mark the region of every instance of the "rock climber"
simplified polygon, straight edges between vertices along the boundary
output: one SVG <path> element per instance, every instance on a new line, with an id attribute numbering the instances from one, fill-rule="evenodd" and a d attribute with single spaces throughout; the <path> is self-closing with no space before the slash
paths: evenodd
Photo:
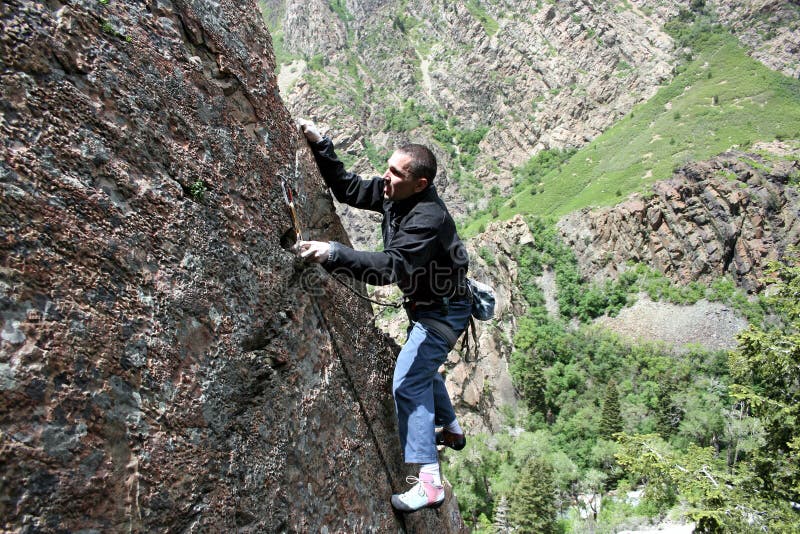
<path id="1" fill-rule="evenodd" d="M 296 250 L 304 260 L 318 263 L 329 272 L 343 274 L 372 285 L 397 284 L 403 293 L 405 309 L 409 318 L 408 337 L 396 361 L 393 378 L 393 393 L 398 421 L 399 438 L 406 463 L 420 465 L 418 477 L 407 477 L 413 487 L 404 493 L 392 495 L 391 502 L 395 509 L 406 512 L 439 507 L 445 499 L 436 444 L 460 450 L 466 445 L 466 439 L 457 419 L 442 377 L 438 372 L 457 338 L 467 327 L 471 311 L 471 300 L 467 286 L 468 254 L 456 231 L 455 224 L 433 183 L 437 170 L 436 158 L 429 148 L 418 144 L 408 144 L 395 150 L 382 177 L 364 179 L 346 170 L 335 154 L 331 138 L 323 137 L 312 121 L 300 120 L 299 125 L 310 145 L 322 176 L 338 201 L 360 208 L 382 213 L 383 250 L 379 252 L 358 251 L 337 242 L 301 241 L 296 244 Z M 448 327 L 451 331 L 450 336 L 443 333 Z"/>

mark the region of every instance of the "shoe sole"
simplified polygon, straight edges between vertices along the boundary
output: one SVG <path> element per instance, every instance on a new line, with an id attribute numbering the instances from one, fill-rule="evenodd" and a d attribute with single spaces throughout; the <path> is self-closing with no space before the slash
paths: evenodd
<path id="1" fill-rule="evenodd" d="M 466 445 L 466 438 L 463 442 L 453 445 L 448 444 L 443 440 L 439 440 L 437 435 L 436 445 L 439 446 L 450 448 L 455 451 L 459 451 L 464 449 Z"/>
<path id="2" fill-rule="evenodd" d="M 392 496 L 391 503 L 393 508 L 398 511 L 405 513 L 413 513 L 425 509 L 437 509 L 441 507 L 444 503 L 445 498 L 440 501 L 426 505 L 416 509 L 411 509 L 407 507 L 400 501 L 400 505 L 405 507 L 399 507 L 395 502 L 394 496 Z"/>

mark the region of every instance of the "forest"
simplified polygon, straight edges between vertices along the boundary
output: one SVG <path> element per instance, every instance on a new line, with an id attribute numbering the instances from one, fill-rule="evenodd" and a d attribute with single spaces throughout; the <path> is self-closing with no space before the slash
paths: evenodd
<path id="1" fill-rule="evenodd" d="M 512 377 L 525 407 L 506 411 L 504 432 L 474 437 L 460 454 L 449 454 L 444 464 L 464 517 L 479 532 L 611 532 L 672 517 L 694 521 L 696 532 L 798 532 L 798 513 L 794 508 L 800 489 L 797 455 L 800 442 L 797 396 L 800 391 L 800 264 L 796 252 L 784 262 L 771 264 L 769 295 L 750 300 L 728 280 L 720 279 L 704 289 L 696 283 L 681 288 L 641 265 L 632 265 L 616 282 L 599 285 L 579 278 L 573 253 L 559 241 L 550 222 L 532 217 L 528 224 L 536 238 L 534 247 L 519 247 L 521 289 L 530 307 L 526 316 L 519 319 L 512 360 Z M 682 352 L 660 344 L 634 344 L 589 323 L 591 318 L 616 312 L 641 290 L 652 297 L 684 303 L 703 298 L 721 301 L 738 308 L 750 321 L 750 327 L 739 336 L 737 350 L 710 352 L 697 347 Z M 533 280 L 546 264 L 556 271 L 561 316 L 549 316 L 541 293 Z"/>

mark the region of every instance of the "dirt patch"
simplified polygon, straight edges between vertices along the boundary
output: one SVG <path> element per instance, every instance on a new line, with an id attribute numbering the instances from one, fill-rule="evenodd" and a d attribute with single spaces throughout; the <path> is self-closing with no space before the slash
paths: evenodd
<path id="1" fill-rule="evenodd" d="M 662 302 L 654 302 L 645 294 L 640 294 L 637 301 L 633 306 L 623 309 L 616 318 L 605 316 L 594 321 L 623 336 L 635 341 L 661 341 L 674 346 L 677 350 L 686 349 L 688 345 L 699 345 L 708 349 L 715 350 L 735 348 L 737 344 L 734 336 L 748 326 L 748 322 L 727 305 L 702 300 L 692 305 L 679 305 Z"/>

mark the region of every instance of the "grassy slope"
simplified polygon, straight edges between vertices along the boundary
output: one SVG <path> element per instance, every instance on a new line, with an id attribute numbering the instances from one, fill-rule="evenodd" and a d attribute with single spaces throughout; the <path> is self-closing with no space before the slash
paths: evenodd
<path id="1" fill-rule="evenodd" d="M 531 184 L 526 185 L 514 195 L 515 207 L 507 203 L 499 211 L 500 220 L 518 213 L 548 214 L 558 216 L 589 206 L 612 205 L 628 194 L 656 181 L 669 178 L 675 168 L 689 161 L 706 159 L 737 145 L 777 138 L 800 138 L 800 82 L 772 71 L 747 56 L 731 35 L 714 35 L 696 59 L 646 103 L 641 104 L 619 122 L 577 153 L 559 169 L 545 176 L 540 184 L 532 184 L 541 191 L 531 195 Z M 467 225 L 464 233 L 472 236 L 489 217 L 485 215 Z"/>

